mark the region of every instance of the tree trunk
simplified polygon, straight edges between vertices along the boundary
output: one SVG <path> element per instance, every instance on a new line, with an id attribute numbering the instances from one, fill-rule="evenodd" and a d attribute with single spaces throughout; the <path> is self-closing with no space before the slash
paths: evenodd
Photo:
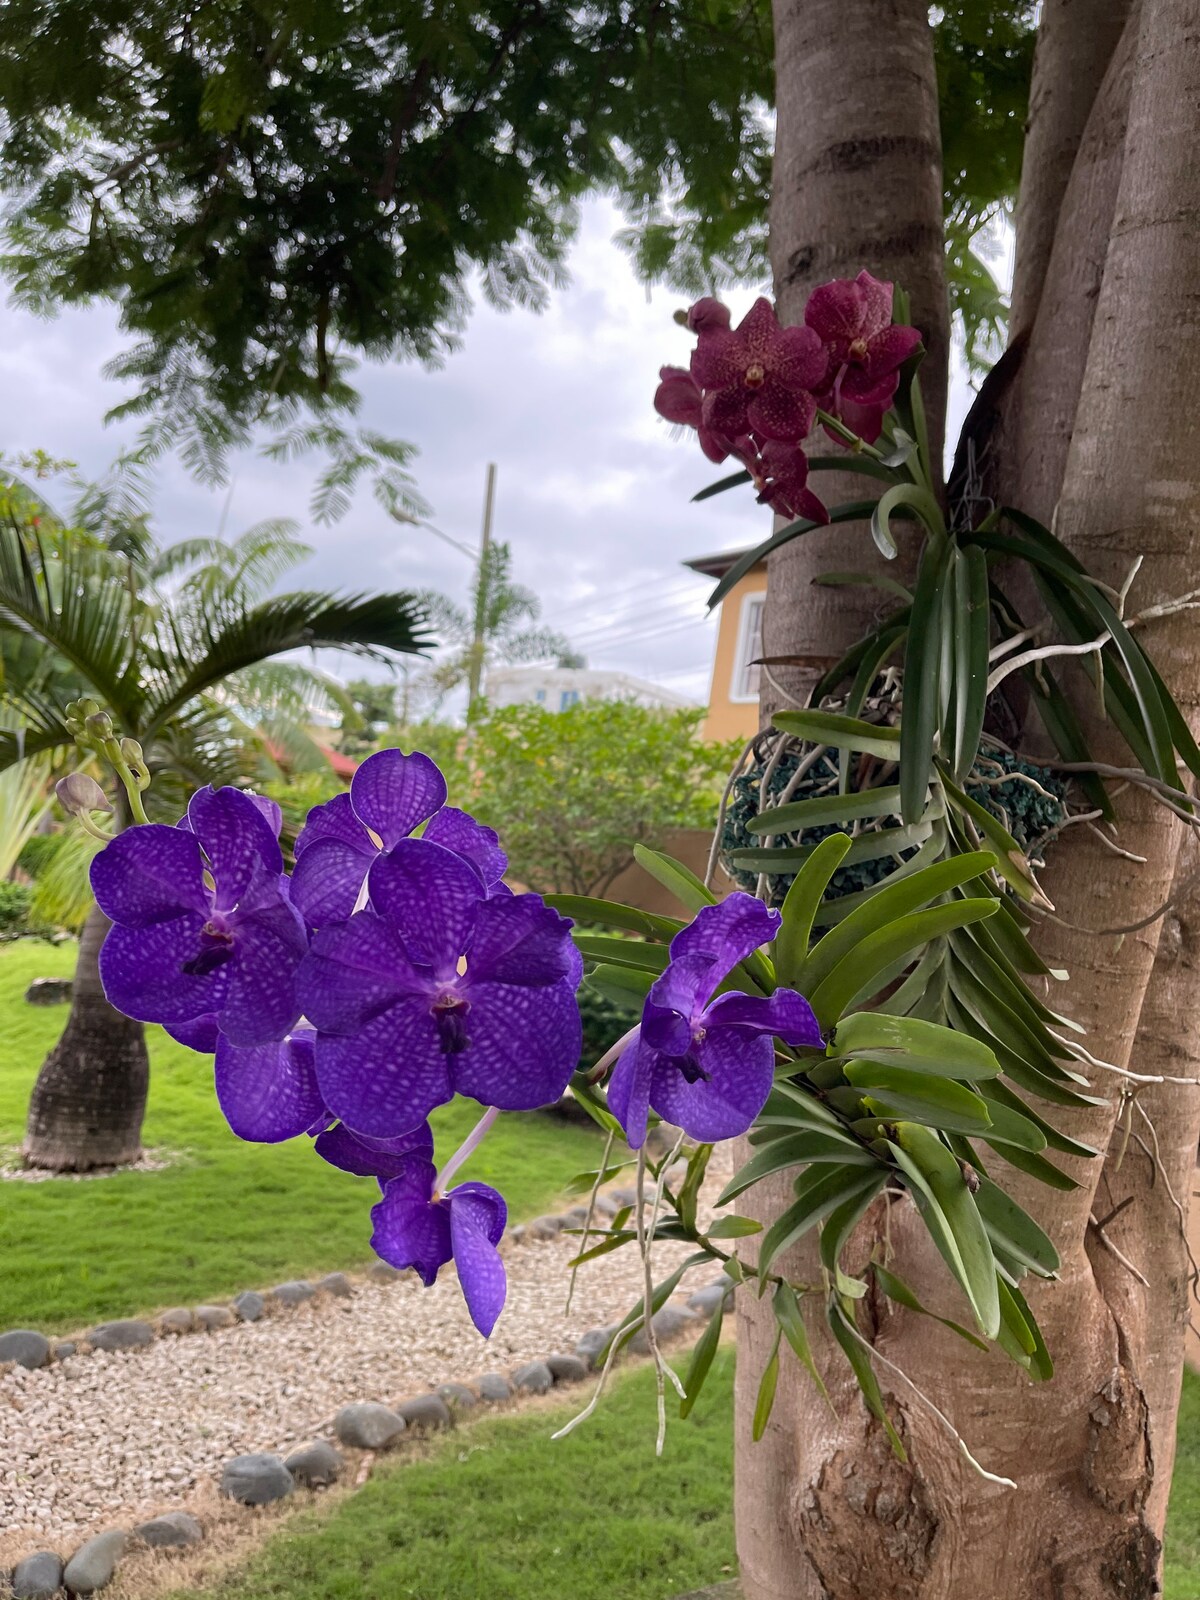
<path id="1" fill-rule="evenodd" d="M 1064 1259 L 1060 1281 L 1029 1292 L 1058 1366 L 1053 1382 L 1035 1388 L 1000 1355 L 976 1354 L 934 1325 L 880 1301 L 864 1302 L 863 1331 L 882 1357 L 935 1399 L 990 1470 L 1018 1481 L 1014 1492 L 980 1480 L 927 1406 L 889 1366 L 876 1368 L 910 1458 L 896 1462 L 815 1315 L 808 1326 L 834 1402 L 828 1410 L 793 1362 L 784 1364 L 773 1417 L 761 1445 L 750 1443 L 749 1418 L 772 1331 L 752 1298 L 743 1307 L 739 1333 L 737 1497 L 739 1551 L 747 1600 L 949 1600 L 967 1594 L 1016 1600 L 1147 1600 L 1161 1593 L 1158 1574 L 1187 1302 L 1180 1206 L 1186 1209 L 1200 1116 L 1195 1088 L 1151 1084 L 1126 1109 L 1112 1074 L 1096 1074 L 1109 1105 L 1070 1118 L 1069 1132 L 1118 1153 L 1130 1117 L 1125 1159 L 1070 1163 L 1081 1189 L 1059 1196 L 1007 1171 L 1003 1181 L 1052 1233 Z M 1061 498 L 1050 467 L 1034 492 L 1058 502 L 1059 531 L 1103 580 L 1120 585 L 1135 554 L 1147 560 L 1135 592 L 1144 605 L 1193 588 L 1200 523 L 1200 459 L 1193 396 L 1200 370 L 1200 173 L 1193 159 L 1200 94 L 1200 2 L 1145 0 L 1137 34 L 1126 37 L 1129 62 L 1112 61 L 1082 141 L 1094 147 L 1074 186 L 1117 197 L 1090 247 L 1076 231 L 1097 217 L 1064 180 L 1053 203 L 1060 232 L 1052 247 L 1091 260 L 1091 315 L 1085 271 L 1066 298 L 1076 319 L 1078 407 L 1060 439 Z M 1072 971 L 1053 1001 L 1086 1026 L 1091 1050 L 1106 1060 L 1132 1068 L 1165 1078 L 1196 1077 L 1193 905 L 1184 897 L 1160 945 L 1160 921 L 1121 937 L 1080 930 L 1140 920 L 1169 894 L 1180 840 L 1164 813 L 1138 792 L 1121 797 L 1122 844 L 1147 858 L 1144 867 L 1118 859 L 1078 828 L 1063 840 L 1048 887 L 1069 927 L 1048 924 L 1039 943 L 1053 964 Z M 779 140 L 798 144 L 780 168 L 805 173 L 787 208 L 773 208 L 776 260 L 792 258 L 791 243 L 830 228 L 875 271 L 863 221 L 901 203 L 900 194 L 866 196 L 867 211 L 828 212 L 819 155 L 830 117 L 856 118 L 863 142 L 910 128 L 883 93 L 888 81 L 905 83 L 911 109 L 924 93 L 913 77 L 918 7 L 869 6 L 866 32 L 857 5 L 793 4 L 778 10 L 797 119 L 780 118 Z M 822 591 L 823 612 L 806 614 L 813 547 L 806 538 L 771 568 L 770 653 L 841 654 L 864 619 Z M 907 1197 L 881 1197 L 853 1243 L 864 1259 L 886 1230 L 902 1274 L 931 1309 L 962 1318 L 962 1309 Z M 1195 622 L 1184 614 L 1144 630 L 1170 688 L 1195 702 Z M 755 1215 L 771 1220 L 784 1196 L 764 1183 L 749 1193 Z M 812 1241 L 785 1263 L 797 1280 L 818 1277 Z M 1088 735 L 1104 760 L 1107 730 L 1092 725 Z M 1038 300 L 1063 287 L 1051 265 Z M 836 566 L 853 565 L 845 533 Z M 1124 139 L 1123 72 L 1131 83 Z M 821 100 L 837 84 L 838 112 Z M 1059 51 L 1060 71 L 1072 71 L 1070 51 Z"/>
<path id="2" fill-rule="evenodd" d="M 150 1068 L 142 1024 L 116 1011 L 104 998 L 98 971 L 98 954 L 110 923 L 94 905 L 83 928 L 78 954 L 71 1011 L 64 1032 L 40 1070 L 31 1096 L 23 1154 L 28 1165 L 56 1170 L 84 1170 L 95 1167 L 126 1164 L 138 1159 Z"/>

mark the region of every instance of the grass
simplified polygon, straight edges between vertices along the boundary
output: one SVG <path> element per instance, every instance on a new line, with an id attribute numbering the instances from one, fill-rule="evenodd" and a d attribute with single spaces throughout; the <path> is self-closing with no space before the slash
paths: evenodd
<path id="1" fill-rule="evenodd" d="M 6 1182 L 0 1185 L 0 1327 L 29 1326 L 63 1332 L 104 1319 L 150 1312 L 168 1305 L 230 1296 L 243 1288 L 362 1265 L 371 1259 L 369 1208 L 377 1191 L 372 1181 L 338 1173 L 315 1157 L 304 1139 L 275 1147 L 243 1144 L 225 1126 L 213 1096 L 210 1061 L 173 1043 L 159 1028 L 150 1028 L 151 1084 L 144 1134 L 146 1145 L 180 1153 L 180 1162 L 160 1172 L 129 1172 L 88 1181 Z M 70 975 L 75 949 L 25 940 L 0 948 L 0 1146 L 20 1144 L 28 1097 L 37 1069 L 66 1021 L 66 1007 L 40 1008 L 25 1004 L 23 992 L 33 977 Z M 597 1163 L 601 1143 L 589 1130 L 533 1114 L 501 1117 L 465 1174 L 493 1184 L 505 1194 L 515 1219 L 551 1208 L 571 1174 Z M 443 1107 L 433 1118 L 439 1156 L 453 1151 L 481 1113 L 472 1101 Z"/>
<path id="2" fill-rule="evenodd" d="M 426 1460 L 379 1465 L 365 1489 L 329 1508 L 321 1507 L 290 1519 L 253 1557 L 207 1589 L 176 1593 L 170 1600 L 468 1600 L 562 1600 L 659 1600 L 728 1578 L 735 1567 L 732 1504 L 732 1347 L 720 1351 L 698 1405 L 686 1423 L 671 1416 L 663 1459 L 653 1454 L 654 1408 L 652 1372 L 646 1367 L 619 1379 L 595 1417 L 566 1439 L 551 1444 L 549 1435 L 570 1410 L 497 1418 L 438 1442 Z M 1200 1375 L 1186 1374 L 1167 1537 L 1164 1600 L 1195 1600 L 1200 1593 Z"/>
<path id="3" fill-rule="evenodd" d="M 330 1508 L 321 1507 L 293 1518 L 248 1562 L 202 1592 L 207 1600 L 480 1600 L 657 1600 L 730 1577 L 734 1569 L 731 1416 L 733 1351 L 720 1351 L 700 1401 L 687 1421 L 671 1420 L 664 1456 L 654 1457 L 654 1380 L 649 1367 L 634 1371 L 614 1384 L 598 1414 L 566 1439 L 552 1443 L 549 1436 L 578 1407 L 536 1411 L 475 1424 L 435 1444 L 426 1460 L 379 1463 L 365 1488 Z M 191 1589 L 172 1600 L 201 1600 Z"/>

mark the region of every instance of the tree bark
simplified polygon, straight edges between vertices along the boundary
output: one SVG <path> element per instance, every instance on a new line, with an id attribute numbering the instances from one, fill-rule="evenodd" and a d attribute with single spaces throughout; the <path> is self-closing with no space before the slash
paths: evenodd
<path id="1" fill-rule="evenodd" d="M 97 956 L 110 923 L 94 905 L 81 934 L 70 1015 L 61 1038 L 44 1062 L 31 1095 L 23 1154 L 28 1165 L 56 1170 L 84 1170 L 95 1167 L 126 1164 L 137 1159 L 148 1088 L 149 1064 L 143 1025 L 128 1018 L 107 1004 L 100 982 Z"/>
<path id="2" fill-rule="evenodd" d="M 888 1367 L 876 1369 L 910 1454 L 907 1466 L 895 1461 L 815 1316 L 808 1326 L 834 1402 L 831 1413 L 791 1362 L 784 1365 L 772 1420 L 761 1445 L 749 1442 L 749 1415 L 771 1333 L 757 1303 L 744 1308 L 739 1330 L 737 1497 L 739 1549 L 747 1600 L 948 1600 L 969 1593 L 1015 1600 L 1147 1600 L 1161 1593 L 1158 1572 L 1186 1312 L 1179 1219 L 1170 1193 L 1185 1206 L 1199 1123 L 1194 1090 L 1168 1083 L 1138 1094 L 1158 1136 L 1158 1151 L 1139 1110 L 1125 1159 L 1068 1163 L 1082 1187 L 1060 1196 L 1007 1171 L 1003 1181 L 1052 1233 L 1064 1259 L 1060 1281 L 1029 1292 L 1058 1365 L 1053 1382 L 1034 1388 L 1002 1356 L 973 1353 L 934 1325 L 883 1303 L 866 1302 L 863 1331 L 878 1351 L 938 1403 L 990 1470 L 1017 1480 L 1010 1492 L 975 1477 L 927 1406 Z M 1200 526 L 1200 443 L 1193 400 L 1200 360 L 1200 172 L 1193 158 L 1200 105 L 1200 0 L 1144 0 L 1138 34 L 1128 34 L 1130 92 L 1123 146 L 1119 128 L 1122 62 L 1114 62 L 1089 127 L 1097 152 L 1059 192 L 1059 243 L 1082 266 L 1093 248 L 1094 319 L 1073 298 L 1088 291 L 1082 269 L 1071 278 L 1078 385 L 1058 512 L 1059 532 L 1103 580 L 1120 585 L 1135 555 L 1147 560 L 1135 594 L 1156 602 L 1193 587 Z M 1178 1018 L 1194 1013 L 1190 903 L 1168 930 L 1157 966 L 1161 923 L 1121 937 L 1082 930 L 1138 920 L 1166 898 L 1175 875 L 1180 833 L 1141 791 L 1122 797 L 1122 844 L 1147 858 L 1144 867 L 1118 859 L 1078 828 L 1061 845 L 1048 886 L 1066 923 L 1043 929 L 1042 952 L 1072 973 L 1053 1002 L 1085 1025 L 1095 1054 L 1126 1067 L 1140 1019 L 1137 1071 L 1195 1077 L 1196 1041 Z M 897 8 L 868 8 L 880 42 L 856 30 L 853 3 L 820 18 L 839 55 L 802 86 L 809 99 L 794 125 L 781 118 L 779 140 L 815 141 L 826 84 L 870 84 L 851 112 L 867 130 L 877 109 L 894 133 L 893 107 L 876 103 L 886 76 L 903 77 L 911 61 L 911 36 L 893 37 Z M 768 651 L 785 653 L 796 639 L 818 660 L 840 652 L 861 629 L 863 615 L 822 592 L 823 614 L 803 616 L 813 547 L 806 538 L 772 567 Z M 880 1197 L 853 1244 L 865 1257 L 886 1231 L 903 1276 L 934 1311 L 963 1314 L 907 1197 Z M 1145 638 L 1172 690 L 1186 695 L 1195 672 L 1195 624 L 1186 614 L 1147 627 Z M 1096 1074 L 1110 1104 L 1070 1118 L 1070 1133 L 1120 1149 L 1118 1078 Z M 1117 196 L 1089 247 L 1077 232 L 1089 187 Z M 803 31 L 825 7 L 782 8 L 776 26 Z M 816 233 L 805 192 L 793 197 L 793 238 Z M 817 1278 L 811 1242 L 784 1264 L 798 1281 Z M 782 1198 L 765 1183 L 750 1193 L 754 1214 L 770 1219 Z M 842 239 L 861 234 L 862 212 L 825 218 Z M 1104 1218 L 1130 1194 L 1134 1201 L 1097 1232 L 1088 1217 Z M 1108 754 L 1108 731 L 1088 728 L 1100 760 Z M 1107 1245 L 1114 1245 L 1150 1283 L 1148 1290 Z M 771 220 L 777 233 L 789 216 L 777 207 Z M 850 566 L 844 532 L 837 566 Z"/>
<path id="3" fill-rule="evenodd" d="M 1021 191 L 1017 211 L 1017 244 L 1009 322 L 1010 341 L 1032 328 L 1045 284 L 1053 278 L 1049 266 L 1059 230 L 1060 213 L 1094 103 L 1126 21 L 1131 0 L 1045 0 L 1038 34 L 1030 93 L 1028 132 L 1023 154 Z"/>

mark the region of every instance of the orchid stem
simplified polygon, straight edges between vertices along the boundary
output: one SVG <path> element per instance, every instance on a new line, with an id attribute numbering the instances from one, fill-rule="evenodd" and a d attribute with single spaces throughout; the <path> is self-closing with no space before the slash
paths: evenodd
<path id="1" fill-rule="evenodd" d="M 489 1107 L 464 1142 L 450 1158 L 435 1180 L 435 1193 L 444 1196 L 450 1180 L 480 1144 L 499 1115 L 499 1107 Z"/>

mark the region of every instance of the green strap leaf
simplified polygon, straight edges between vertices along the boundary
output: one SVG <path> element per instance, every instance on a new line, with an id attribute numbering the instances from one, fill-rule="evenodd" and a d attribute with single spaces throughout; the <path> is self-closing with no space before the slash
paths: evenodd
<path id="1" fill-rule="evenodd" d="M 986 555 L 978 546 L 969 546 L 960 552 L 954 568 L 954 593 L 957 624 L 954 631 L 955 661 L 954 703 L 955 713 L 955 774 L 961 781 L 969 771 L 978 751 L 984 722 L 989 661 L 991 610 Z"/>
<path id="2" fill-rule="evenodd" d="M 686 1418 L 692 1410 L 710 1370 L 719 1345 L 725 1311 L 725 1302 L 723 1297 L 718 1303 L 700 1339 L 694 1348 L 690 1365 L 684 1383 L 685 1395 L 680 1404 L 680 1418 Z"/>
<path id="3" fill-rule="evenodd" d="M 796 1243 L 817 1223 L 845 1201 L 862 1193 L 876 1184 L 878 1173 L 873 1169 L 865 1172 L 860 1166 L 839 1166 L 828 1168 L 809 1168 L 796 1182 L 797 1200 L 781 1214 L 763 1236 L 758 1259 L 760 1292 L 765 1291 L 769 1270 L 775 1259 Z"/>
<path id="4" fill-rule="evenodd" d="M 844 1070 L 848 1081 L 857 1089 L 869 1093 L 872 1112 L 888 1118 L 909 1119 L 932 1127 L 973 1136 L 986 1135 L 993 1125 L 987 1102 L 964 1086 L 949 1078 L 939 1077 L 867 1060 L 847 1062 Z"/>
<path id="5" fill-rule="evenodd" d="M 900 483 L 894 485 L 881 496 L 871 514 L 870 527 L 874 541 L 886 559 L 894 559 L 897 554 L 897 547 L 891 531 L 891 518 L 904 508 L 918 517 L 935 537 L 944 534 L 944 523 L 939 505 L 930 490 L 914 484 Z"/>
<path id="6" fill-rule="evenodd" d="M 923 811 L 933 770 L 934 747 L 940 715 L 939 676 L 942 647 L 942 592 L 953 547 L 944 539 L 939 545 L 926 547 L 921 557 L 908 632 L 904 672 L 904 703 L 902 712 L 900 766 L 903 822 L 917 822 Z"/>
<path id="7" fill-rule="evenodd" d="M 672 894 L 688 910 L 694 913 L 704 906 L 716 903 L 716 897 L 691 870 L 683 864 L 664 854 L 639 843 L 634 845 L 634 856 L 639 865 Z"/>
<path id="8" fill-rule="evenodd" d="M 669 951 L 667 945 L 639 943 L 635 941 L 582 933 L 574 931 L 572 937 L 577 948 L 585 958 L 613 966 L 657 973 L 664 971 L 669 959 Z"/>
<path id="9" fill-rule="evenodd" d="M 1000 1323 L 995 1263 L 987 1233 L 958 1161 L 932 1132 L 914 1123 L 898 1123 L 895 1143 L 890 1144 L 898 1164 L 904 1172 L 934 1242 L 966 1294 L 982 1333 L 991 1340 L 996 1337 Z"/>
<path id="10" fill-rule="evenodd" d="M 776 1138 L 743 1164 L 714 1202 L 718 1207 L 724 1206 L 765 1177 L 806 1164 L 854 1165 L 873 1168 L 879 1166 L 878 1158 L 848 1135 L 828 1129 L 820 1130 L 810 1129 Z"/>
<path id="11" fill-rule="evenodd" d="M 878 1262 L 872 1262 L 871 1270 L 884 1293 L 896 1303 L 916 1313 L 931 1317 L 980 1350 L 988 1350 L 988 1344 L 974 1333 L 953 1320 L 939 1316 L 928 1309 L 904 1280 Z"/>
<path id="12" fill-rule="evenodd" d="M 772 834 L 797 832 L 810 827 L 896 814 L 899 810 L 900 790 L 894 786 L 885 786 L 847 795 L 832 794 L 784 804 L 749 819 L 746 826 L 750 832 L 757 834 Z"/>
<path id="13" fill-rule="evenodd" d="M 781 1281 L 777 1286 L 773 1297 L 772 1306 L 777 1324 L 797 1358 L 808 1372 L 824 1400 L 832 1407 L 828 1392 L 814 1360 L 809 1339 L 798 1299 L 789 1282 Z"/>
<path id="14" fill-rule="evenodd" d="M 862 751 L 892 760 L 899 759 L 900 734 L 898 728 L 866 722 L 856 718 L 818 710 L 802 710 L 775 713 L 772 724 L 779 730 L 799 736 L 813 743 Z"/>
<path id="15" fill-rule="evenodd" d="M 772 948 L 777 980 L 784 986 L 794 986 L 806 958 L 815 915 L 831 879 L 851 848 L 852 841 L 848 835 L 839 833 L 828 837 L 817 844 L 788 889 L 781 911 L 782 923 Z"/>
<path id="16" fill-rule="evenodd" d="M 882 1425 L 895 1456 L 903 1463 L 907 1463 L 907 1452 L 885 1408 L 882 1393 L 869 1356 L 853 1321 L 853 1311 L 843 1309 L 844 1303 L 833 1297 L 827 1302 L 827 1318 L 832 1333 L 844 1352 L 858 1383 L 867 1407 Z"/>
<path id="17" fill-rule="evenodd" d="M 823 1264 L 832 1273 L 838 1273 L 841 1252 L 858 1222 L 887 1180 L 889 1175 L 885 1168 L 876 1172 L 874 1183 L 833 1210 L 823 1224 L 820 1245 L 820 1253 Z"/>
<path id="18" fill-rule="evenodd" d="M 844 1018 L 838 1023 L 832 1047 L 840 1055 L 851 1057 L 867 1055 L 879 1061 L 891 1061 L 912 1069 L 972 1081 L 991 1078 L 999 1075 L 1000 1065 L 993 1050 L 986 1044 L 955 1029 L 930 1022 L 872 1012 L 859 1012 Z"/>
<path id="19" fill-rule="evenodd" d="M 980 1176 L 975 1198 L 977 1207 L 991 1238 L 1000 1243 L 1008 1255 L 1020 1261 L 1034 1273 L 1049 1278 L 1057 1274 L 1061 1265 L 1059 1254 L 1050 1238 L 1031 1216 L 1007 1193 L 986 1176 Z"/>
<path id="20" fill-rule="evenodd" d="M 956 928 L 995 914 L 999 903 L 993 899 L 959 900 L 925 909 L 897 919 L 863 938 L 836 966 L 808 998 L 821 1025 L 827 1028 L 835 1024 L 861 994 L 869 995 L 875 992 L 874 986 L 893 965 Z"/>
<path id="21" fill-rule="evenodd" d="M 757 1394 L 752 1423 L 752 1437 L 755 1442 L 759 1441 L 765 1432 L 773 1407 L 777 1389 L 779 1366 L 779 1352 L 781 1333 L 777 1330 L 770 1355 L 762 1375 Z"/>
<path id="22" fill-rule="evenodd" d="M 640 1010 L 656 975 L 652 970 L 601 964 L 588 974 L 584 980 L 588 988 L 618 1005 L 631 1010 Z"/>
<path id="23" fill-rule="evenodd" d="M 548 894 L 543 897 L 546 904 L 579 923 L 603 926 L 635 932 L 652 939 L 670 941 L 684 925 L 682 920 L 653 914 L 603 899 L 569 894 Z"/>
<path id="24" fill-rule="evenodd" d="M 728 475 L 714 482 L 692 496 L 692 503 L 699 503 L 743 484 L 750 483 L 753 478 L 748 470 L 742 470 Z"/>
<path id="25" fill-rule="evenodd" d="M 745 575 L 771 554 L 793 539 L 827 525 L 799 518 L 775 532 L 758 546 L 738 559 L 718 583 L 709 598 L 708 604 L 710 610 L 720 603 Z M 875 503 L 874 499 L 845 503 L 829 512 L 829 523 L 863 521 L 869 518 Z"/>

